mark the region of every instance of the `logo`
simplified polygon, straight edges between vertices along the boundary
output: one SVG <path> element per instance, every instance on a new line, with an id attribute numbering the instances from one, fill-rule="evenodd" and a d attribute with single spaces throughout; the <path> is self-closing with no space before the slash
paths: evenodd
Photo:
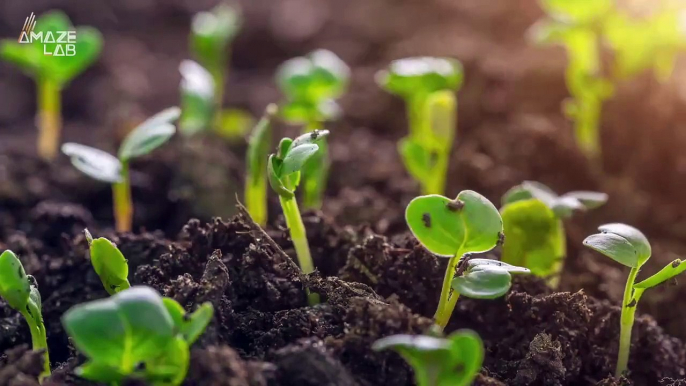
<path id="1" fill-rule="evenodd" d="M 37 42 L 43 44 L 43 53 L 47 56 L 70 57 L 76 55 L 76 30 L 60 31 L 47 31 L 35 32 L 36 22 L 35 14 L 32 12 L 30 16 L 25 19 L 25 22 L 17 41 L 22 44 L 29 44 Z"/>

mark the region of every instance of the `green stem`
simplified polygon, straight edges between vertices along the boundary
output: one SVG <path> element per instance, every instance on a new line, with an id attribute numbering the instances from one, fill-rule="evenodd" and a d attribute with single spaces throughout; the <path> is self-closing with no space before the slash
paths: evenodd
<path id="1" fill-rule="evenodd" d="M 20 311 L 29 326 L 32 340 L 32 349 L 35 351 L 44 350 L 44 370 L 40 377 L 41 380 L 49 376 L 51 372 L 50 367 L 50 363 L 45 326 L 42 321 L 43 320 L 36 321 L 28 311 L 24 310 L 25 311 Z"/>
<path id="2" fill-rule="evenodd" d="M 38 152 L 41 157 L 47 160 L 54 159 L 57 154 L 60 142 L 61 124 L 61 102 L 60 87 L 58 83 L 46 77 L 42 77 L 37 81 L 38 95 L 38 115 L 39 119 Z"/>
<path id="3" fill-rule="evenodd" d="M 445 193 L 445 185 L 449 159 L 449 153 L 436 153 L 436 159 L 428 176 L 420 181 L 422 193 L 424 195 L 437 194 L 441 195 Z"/>
<path id="4" fill-rule="evenodd" d="M 133 214 L 133 206 L 131 192 L 128 162 L 122 162 L 121 177 L 122 175 L 122 182 L 113 184 L 113 200 L 115 223 L 117 232 L 130 232 L 132 228 Z"/>
<path id="5" fill-rule="evenodd" d="M 620 339 L 618 356 L 615 374 L 615 377 L 619 377 L 626 371 L 628 363 L 631 341 L 632 326 L 633 326 L 638 299 L 633 297 L 633 287 L 639 268 L 636 267 L 631 269 L 626 285 L 622 302 L 622 308 L 620 322 Z"/>
<path id="6" fill-rule="evenodd" d="M 245 196 L 246 206 L 254 221 L 260 226 L 265 227 L 267 220 L 267 183 L 266 178 L 262 173 L 258 173 L 259 178 L 250 178 L 246 185 Z M 253 174 L 251 171 L 249 175 Z"/>
<path id="7" fill-rule="evenodd" d="M 306 232 L 295 197 L 287 198 L 279 196 L 280 201 L 286 222 L 296 253 L 298 263 L 303 273 L 308 274 L 314 272 L 314 267 L 307 239 Z M 309 304 L 313 305 L 319 303 L 319 298 L 317 294 L 308 293 Z"/>
<path id="8" fill-rule="evenodd" d="M 456 267 L 460 259 L 460 256 L 456 255 L 451 257 L 447 266 L 442 287 L 439 303 L 434 317 L 437 325 L 442 329 L 446 327 L 454 309 L 459 294 L 454 290 L 451 297 L 451 285 L 454 275 Z"/>
<path id="9" fill-rule="evenodd" d="M 426 108 L 425 106 L 426 102 L 426 96 L 422 94 L 417 94 L 407 98 L 407 108 L 409 132 L 411 137 L 420 139 L 424 138 L 427 130 L 429 129 L 427 120 L 425 116 Z"/>
<path id="10" fill-rule="evenodd" d="M 223 103 L 224 89 L 224 82 L 226 78 L 226 71 L 224 70 L 225 66 L 221 65 L 223 66 L 219 66 L 213 70 L 211 72 L 215 87 L 215 106 L 216 116 L 220 113 Z"/>

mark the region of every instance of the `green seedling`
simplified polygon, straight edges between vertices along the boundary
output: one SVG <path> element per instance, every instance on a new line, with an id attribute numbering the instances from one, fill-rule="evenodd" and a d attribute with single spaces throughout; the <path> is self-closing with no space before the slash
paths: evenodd
<path id="1" fill-rule="evenodd" d="M 389 349 L 397 351 L 414 369 L 415 379 L 418 386 L 464 386 L 471 385 L 474 379 L 480 370 L 484 359 L 484 349 L 482 340 L 475 332 L 468 330 L 459 330 L 444 338 L 428 336 L 394 335 L 377 340 L 371 348 L 377 351 Z"/>
<path id="2" fill-rule="evenodd" d="M 179 65 L 179 70 L 182 76 L 181 87 L 182 114 L 179 120 L 179 131 L 185 135 L 194 135 L 212 126 L 215 110 L 215 84 L 212 75 L 204 68 L 196 62 L 189 60 L 185 60 Z"/>
<path id="3" fill-rule="evenodd" d="M 507 241 L 503 246 L 502 261 L 511 264 L 527 267 L 537 276 L 544 277 L 553 288 L 557 287 L 566 252 L 566 241 L 563 220 L 572 216 L 574 212 L 597 208 L 607 202 L 607 195 L 599 192 L 579 191 L 570 192 L 560 196 L 541 183 L 526 181 L 520 185 L 513 187 L 503 196 L 501 212 Z"/>
<path id="4" fill-rule="evenodd" d="M 62 318 L 62 323 L 77 349 L 87 357 L 88 361 L 76 369 L 75 373 L 79 376 L 97 382 L 106 382 L 113 385 L 121 385 L 127 379 L 139 379 L 156 386 L 169 385 L 181 385 L 186 375 L 190 360 L 189 347 L 201 334 L 213 317 L 213 306 L 206 302 L 191 315 L 187 315 L 181 306 L 172 299 L 162 297 L 150 287 L 136 286 L 120 292 L 108 298 L 77 305 L 68 310 Z"/>
<path id="5" fill-rule="evenodd" d="M 23 266 L 15 254 L 11 250 L 6 250 L 0 256 L 0 295 L 7 303 L 12 308 L 21 313 L 28 325 L 31 333 L 33 350 L 37 351 L 44 350 L 44 370 L 41 375 L 41 379 L 50 375 L 50 363 L 46 335 L 46 331 L 41 311 L 41 297 L 34 277 L 26 274 Z"/>
<path id="6" fill-rule="evenodd" d="M 304 166 L 319 150 L 318 142 L 330 133 L 325 130 L 303 134 L 294 140 L 285 137 L 280 141 L 277 153 L 269 156 L 267 166 L 268 179 L 271 187 L 279 196 L 281 205 L 295 250 L 300 267 L 306 275 L 314 271 L 314 267 L 310 252 L 305 229 L 295 196 L 295 191 L 300 182 L 300 174 Z M 310 294 L 310 304 L 316 304 L 319 299 L 314 294 Z"/>
<path id="7" fill-rule="evenodd" d="M 85 228 L 84 232 L 89 245 L 91 262 L 102 283 L 108 294 L 113 295 L 119 292 L 130 288 L 130 284 L 128 281 L 128 266 L 127 261 L 116 245 L 106 238 L 101 238 L 93 239 L 89 231 Z"/>
<path id="8" fill-rule="evenodd" d="M 451 316 L 460 294 L 476 299 L 492 299 L 504 295 L 511 287 L 511 273 L 529 273 L 528 269 L 510 265 L 499 261 L 487 259 L 471 259 L 471 254 L 487 252 L 497 246 L 503 237 L 503 224 L 499 213 L 493 204 L 484 197 L 473 191 L 466 190 L 459 193 L 455 200 L 439 195 L 430 195 L 417 197 L 410 202 L 406 210 L 405 217 L 409 228 L 421 244 L 433 254 L 450 259 L 446 270 L 439 302 L 435 316 L 436 324 L 441 328 L 445 328 Z"/>
<path id="9" fill-rule="evenodd" d="M 408 172 L 420 183 L 423 194 L 444 194 L 448 163 L 456 131 L 457 103 L 455 93 L 461 86 L 463 78 L 463 70 L 460 61 L 448 58 L 417 57 L 401 59 L 392 62 L 388 69 L 377 73 L 377 83 L 387 91 L 405 99 L 409 125 L 409 135 L 399 142 L 399 151 Z"/>
<path id="10" fill-rule="evenodd" d="M 25 27 L 17 40 L 9 39 L 0 42 L 0 57 L 16 65 L 36 82 L 38 111 L 37 118 L 39 133 L 37 143 L 39 155 L 48 160 L 55 158 L 59 147 L 62 123 L 61 114 L 61 91 L 78 75 L 95 62 L 99 55 L 103 45 L 102 35 L 95 29 L 90 27 L 73 27 L 68 17 L 60 11 L 51 11 L 42 15 L 36 20 L 27 19 Z M 53 41 L 44 45 L 42 41 Z M 65 43 L 54 43 L 61 40 Z"/>
<path id="11" fill-rule="evenodd" d="M 280 117 L 290 124 L 303 125 L 302 133 L 312 132 L 323 128 L 323 122 L 336 119 L 340 114 L 341 110 L 335 100 L 345 92 L 348 86 L 350 75 L 350 69 L 341 59 L 332 52 L 325 50 L 317 50 L 304 57 L 297 57 L 284 62 L 276 71 L 276 82 L 284 96 L 284 101 L 279 105 Z M 320 141 L 319 146 L 320 150 L 304 167 L 302 171 L 303 189 L 303 205 L 307 208 L 321 208 L 323 194 L 325 189 L 329 170 L 328 149 L 326 141 Z"/>
<path id="12" fill-rule="evenodd" d="M 599 226 L 600 233 L 589 236 L 582 242 L 586 246 L 597 251 L 623 265 L 631 269 L 627 280 L 621 307 L 619 351 L 615 373 L 616 378 L 620 376 L 627 370 L 631 341 L 631 336 L 637 305 L 645 290 L 659 285 L 673 278 L 686 270 L 686 262 L 679 259 L 674 260 L 660 271 L 639 283 L 634 282 L 640 269 L 648 260 L 651 256 L 651 246 L 644 234 L 635 228 L 624 224 L 615 223 Z"/>
<path id="13" fill-rule="evenodd" d="M 272 104 L 267 107 L 263 117 L 255 127 L 249 139 L 246 158 L 247 168 L 247 180 L 245 186 L 245 200 L 248 211 L 256 223 L 263 227 L 267 224 L 267 167 L 266 163 L 268 156 L 272 135 L 271 122 L 278 109 L 276 105 Z"/>
<path id="14" fill-rule="evenodd" d="M 62 146 L 62 152 L 71 158 L 72 164 L 83 173 L 94 179 L 112 184 L 115 222 L 117 232 L 127 232 L 132 230 L 133 210 L 129 173 L 129 162 L 134 159 L 148 154 L 168 141 L 174 134 L 177 128 L 171 123 L 180 117 L 180 111 L 178 107 L 173 107 L 162 111 L 147 120 L 135 128 L 124 140 L 119 149 L 117 158 L 101 150 L 87 146 L 74 143 L 67 143 Z"/>

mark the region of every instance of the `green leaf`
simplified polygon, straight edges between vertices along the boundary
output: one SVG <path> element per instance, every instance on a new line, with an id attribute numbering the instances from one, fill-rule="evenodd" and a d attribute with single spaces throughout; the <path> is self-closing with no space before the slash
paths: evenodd
<path id="1" fill-rule="evenodd" d="M 271 187 L 276 193 L 285 198 L 290 198 L 294 197 L 294 189 L 289 189 L 279 177 L 280 173 L 281 165 L 282 161 L 273 154 L 269 156 L 267 164 L 267 174 L 269 183 Z"/>
<path id="2" fill-rule="evenodd" d="M 25 73 L 35 79 L 40 72 L 43 53 L 37 50 L 29 44 L 21 44 L 12 39 L 7 39 L 0 42 L 0 57 L 4 60 L 13 63 Z"/>
<path id="3" fill-rule="evenodd" d="M 235 8 L 222 3 L 216 7 L 210 12 L 200 12 L 194 16 L 191 25 L 191 49 L 197 58 L 204 66 L 212 71 L 221 70 L 226 63 L 228 52 L 228 46 L 234 39 L 240 30 L 242 22 L 239 10 Z"/>
<path id="4" fill-rule="evenodd" d="M 75 369 L 74 373 L 79 377 L 98 382 L 122 382 L 126 376 L 116 367 L 104 363 L 88 361 Z"/>
<path id="5" fill-rule="evenodd" d="M 133 158 L 139 157 L 148 154 L 168 141 L 174 134 L 176 129 L 172 122 L 179 118 L 181 112 L 178 107 L 171 107 L 155 115 L 144 122 L 137 127 L 125 138 L 119 150 L 119 158 L 122 162 L 126 162 Z"/>
<path id="6" fill-rule="evenodd" d="M 569 217 L 576 211 L 582 211 L 596 208 L 602 205 L 606 202 L 608 197 L 605 193 L 586 191 L 576 191 L 567 193 L 559 197 L 555 192 L 545 185 L 541 183 L 533 181 L 524 181 L 521 185 L 517 185 L 506 192 L 502 198 L 502 204 L 505 205 L 518 201 L 535 198 L 539 200 L 549 207 L 560 218 L 565 218 Z"/>
<path id="7" fill-rule="evenodd" d="M 301 135 L 293 140 L 289 146 L 288 151 L 291 151 L 296 148 L 303 145 L 315 144 L 319 141 L 328 136 L 330 132 L 327 130 L 314 130 L 314 131 L 307 133 Z"/>
<path id="8" fill-rule="evenodd" d="M 90 66 L 98 59 L 103 47 L 103 38 L 101 34 L 97 29 L 90 27 L 76 27 L 75 56 L 46 56 L 44 60 L 49 61 L 49 70 L 42 75 L 54 78 L 63 86 L 68 83 Z M 48 43 L 45 49 L 50 50 Z"/>
<path id="9" fill-rule="evenodd" d="M 193 135 L 210 128 L 214 117 L 215 105 L 214 99 L 215 89 L 214 81 L 211 74 L 204 68 L 196 62 L 189 60 L 183 60 L 179 67 L 179 70 L 182 76 L 181 86 L 182 112 L 179 123 L 180 131 L 185 135 Z"/>
<path id="10" fill-rule="evenodd" d="M 347 88 L 350 76 L 350 69 L 340 58 L 330 51 L 321 49 L 312 52 L 307 56 L 290 59 L 280 65 L 276 72 L 276 83 L 284 94 L 288 102 L 295 102 L 303 108 L 303 115 L 311 115 L 314 110 L 323 115 L 332 115 L 327 112 L 327 107 L 320 105 L 326 101 L 340 97 Z M 292 106 L 287 108 L 288 116 L 294 119 L 297 115 Z"/>
<path id="11" fill-rule="evenodd" d="M 511 286 L 511 273 L 529 273 L 530 271 L 526 268 L 515 266 L 495 260 L 485 259 L 471 259 L 467 262 L 468 267 L 462 276 L 455 277 L 452 282 L 452 288 L 462 295 L 470 298 L 481 299 L 493 299 L 501 296 L 508 292 Z"/>
<path id="12" fill-rule="evenodd" d="M 443 257 L 461 256 L 467 253 L 476 253 L 489 251 L 496 246 L 500 238 L 503 228 L 502 220 L 498 211 L 486 198 L 473 191 L 466 190 L 459 193 L 455 200 L 451 200 L 446 197 L 438 195 L 430 195 L 417 197 L 410 202 L 406 210 L 405 217 L 410 229 L 415 236 L 430 252 Z"/>
<path id="13" fill-rule="evenodd" d="M 390 65 L 388 70 L 384 70 L 378 73 L 376 77 L 377 83 L 388 92 L 398 95 L 406 99 L 416 94 L 427 94 L 442 90 L 458 90 L 461 86 L 463 79 L 463 70 L 462 65 L 459 61 L 449 58 L 427 57 L 412 57 L 393 61 Z"/>
<path id="14" fill-rule="evenodd" d="M 120 161 L 115 157 L 101 150 L 87 146 L 74 143 L 64 143 L 61 148 L 62 152 L 69 157 L 74 167 L 91 178 L 112 184 L 117 183 L 122 181 L 121 170 L 122 166 Z"/>
<path id="15" fill-rule="evenodd" d="M 16 310 L 21 311 L 25 308 L 30 296 L 31 287 L 23 266 L 15 254 L 10 250 L 5 250 L 0 256 L 0 296 L 7 302 L 9 306 Z"/>
<path id="16" fill-rule="evenodd" d="M 416 382 L 420 386 L 469 386 L 481 368 L 484 356 L 483 343 L 477 334 L 468 330 L 460 330 L 452 334 L 445 339 L 429 336 L 394 335 L 377 340 L 371 348 L 376 351 L 391 349 L 397 351 L 414 369 Z"/>
<path id="17" fill-rule="evenodd" d="M 301 170 L 307 160 L 319 150 L 319 146 L 316 144 L 304 144 L 299 146 L 298 146 L 291 149 L 283 160 L 283 164 L 280 173 L 282 178 L 290 174 Z"/>
<path id="18" fill-rule="evenodd" d="M 87 229 L 84 231 L 89 242 L 91 262 L 96 272 L 100 278 L 106 290 L 111 296 L 123 290 L 130 288 L 130 284 L 128 281 L 128 266 L 127 261 L 119 249 L 112 242 L 105 238 L 99 238 L 94 240 Z"/>
<path id="19" fill-rule="evenodd" d="M 437 158 L 437 154 L 426 149 L 420 139 L 408 136 L 401 139 L 398 143 L 398 149 L 405 167 L 413 178 L 418 181 L 423 181 L 432 176 L 430 172 Z"/>
<path id="20" fill-rule="evenodd" d="M 674 261 L 655 274 L 644 280 L 634 285 L 634 288 L 645 289 L 651 288 L 657 286 L 670 279 L 680 274 L 686 270 L 686 262 L 679 259 L 675 259 Z"/>
<path id="21" fill-rule="evenodd" d="M 614 223 L 604 225 L 599 227 L 600 233 L 589 236 L 584 240 L 583 244 L 588 247 L 597 251 L 628 267 L 637 268 L 641 266 L 650 258 L 651 252 L 651 246 L 645 235 L 635 228 L 624 224 Z"/>
<path id="22" fill-rule="evenodd" d="M 272 133 L 271 122 L 273 118 L 277 113 L 278 107 L 274 104 L 270 104 L 266 109 L 262 118 L 257 124 L 253 130 L 248 142 L 247 155 L 247 170 L 248 179 L 253 186 L 268 177 L 264 174 L 267 172 L 267 162 Z"/>
<path id="23" fill-rule="evenodd" d="M 202 304 L 197 310 L 188 316 L 181 305 L 173 299 L 164 297 L 163 300 L 164 304 L 173 320 L 177 328 L 181 333 L 183 337 L 189 345 L 193 344 L 204 331 L 212 319 L 214 314 L 214 309 L 211 303 L 207 302 Z"/>
<path id="24" fill-rule="evenodd" d="M 152 361 L 148 362 L 146 367 L 142 372 L 145 379 L 154 386 L 181 385 L 186 376 L 190 361 L 189 345 L 182 337 L 176 337 L 173 341 L 167 348 L 165 355 L 159 357 Z"/>

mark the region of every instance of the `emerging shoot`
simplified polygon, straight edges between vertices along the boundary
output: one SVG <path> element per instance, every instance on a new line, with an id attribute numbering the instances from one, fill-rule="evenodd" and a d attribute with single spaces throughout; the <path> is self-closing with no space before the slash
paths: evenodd
<path id="1" fill-rule="evenodd" d="M 28 325 L 31 333 L 33 350 L 36 351 L 44 350 L 44 370 L 41 375 L 41 379 L 50 375 L 50 365 L 48 349 L 46 337 L 46 332 L 41 311 L 41 297 L 34 277 L 26 274 L 23 266 L 15 254 L 11 250 L 6 250 L 0 256 L 0 296 L 6 301 L 9 306 L 22 314 Z"/>
<path id="2" fill-rule="evenodd" d="M 89 231 L 85 228 L 84 232 L 89 244 L 90 252 L 91 262 L 102 283 L 108 294 L 113 295 L 123 290 L 130 288 L 130 284 L 128 281 L 128 266 L 127 261 L 121 252 L 114 243 L 105 238 L 93 239 Z"/>
<path id="3" fill-rule="evenodd" d="M 147 120 L 134 129 L 124 140 L 120 147 L 117 158 L 96 148 L 74 143 L 67 143 L 62 146 L 62 152 L 71 158 L 72 164 L 80 171 L 94 179 L 112 184 L 114 215 L 117 232 L 124 232 L 131 231 L 133 218 L 133 205 L 129 175 L 129 162 L 134 159 L 148 154 L 165 143 L 172 137 L 176 130 L 172 122 L 178 119 L 180 115 L 179 107 L 173 107 L 162 111 Z"/>
<path id="4" fill-rule="evenodd" d="M 459 193 L 455 201 L 441 195 L 430 195 L 417 197 L 410 202 L 405 213 L 406 221 L 411 231 L 422 245 L 433 254 L 450 259 L 445 274 L 441 295 L 435 316 L 436 324 L 441 328 L 445 328 L 451 316 L 460 294 L 473 298 L 484 299 L 492 299 L 504 295 L 511 287 L 511 273 L 528 273 L 529 269 L 513 266 L 496 260 L 482 259 L 470 259 L 472 254 L 486 252 L 496 247 L 503 236 L 503 224 L 499 213 L 493 204 L 484 197 L 473 191 L 466 190 Z M 455 275 L 459 262 L 459 275 Z"/>
<path id="5" fill-rule="evenodd" d="M 267 107 L 264 115 L 255 127 L 249 139 L 246 159 L 247 167 L 247 180 L 245 184 L 245 200 L 248 211 L 256 223 L 263 227 L 266 225 L 267 219 L 267 160 L 272 136 L 271 121 L 277 112 L 277 106 L 272 104 Z"/>

